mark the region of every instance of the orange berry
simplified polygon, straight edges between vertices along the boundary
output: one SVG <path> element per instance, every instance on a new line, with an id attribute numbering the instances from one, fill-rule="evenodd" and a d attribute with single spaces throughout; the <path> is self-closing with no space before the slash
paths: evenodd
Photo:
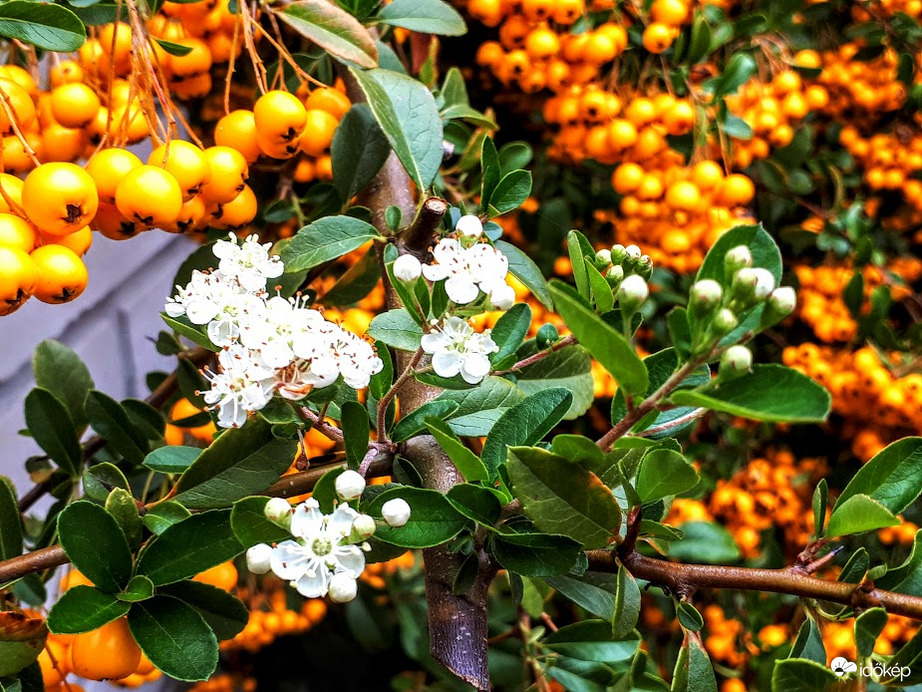
<path id="1" fill-rule="evenodd" d="M 63 162 L 42 164 L 31 172 L 24 181 L 22 192 L 22 204 L 27 217 L 43 233 L 49 235 L 64 235 L 74 232 L 91 222 L 97 211 L 99 199 L 94 181 L 84 170 L 75 164 Z"/>
<path id="2" fill-rule="evenodd" d="M 153 150 L 148 159 L 148 165 L 158 167 L 171 174 L 182 190 L 183 200 L 187 201 L 200 192 L 211 176 L 209 165 L 202 149 L 191 143 L 180 140 L 173 140 L 169 144 L 165 144 Z"/>
<path id="3" fill-rule="evenodd" d="M 206 202 L 215 203 L 223 203 L 230 202 L 243 190 L 248 174 L 247 162 L 243 155 L 235 149 L 227 146 L 215 146 L 207 148 L 204 152 L 208 162 L 211 173 L 211 177 L 202 190 L 202 195 Z"/>
<path id="4" fill-rule="evenodd" d="M 131 634 L 127 623 L 127 619 L 123 617 L 92 631 L 76 636 L 70 650 L 70 656 L 73 672 L 78 676 L 92 680 L 118 680 L 132 674 L 139 666 L 141 659 L 141 651 Z"/>
<path id="5" fill-rule="evenodd" d="M 130 171 L 142 165 L 141 160 L 134 154 L 126 149 L 118 148 L 108 148 L 98 152 L 87 162 L 86 171 L 93 180 L 96 186 L 100 202 L 115 204 L 115 194 L 119 183 Z"/>
<path id="6" fill-rule="evenodd" d="M 35 249 L 30 255 L 39 273 L 39 279 L 34 292 L 35 297 L 42 302 L 54 304 L 68 302 L 78 297 L 86 288 L 88 277 L 87 268 L 78 255 L 68 248 L 57 244 L 48 244 Z"/>
<path id="7" fill-rule="evenodd" d="M 83 128 L 90 124 L 96 116 L 101 105 L 100 100 L 95 91 L 87 85 L 80 83 L 67 83 L 52 89 L 50 103 L 52 113 L 56 121 L 66 128 Z"/>
<path id="8" fill-rule="evenodd" d="M 671 27 L 663 23 L 655 22 L 649 25 L 643 32 L 642 41 L 644 46 L 650 53 L 657 54 L 663 53 L 672 45 L 675 35 Z"/>
<path id="9" fill-rule="evenodd" d="M 178 217 L 183 204 L 183 195 L 181 187 L 174 176 L 164 169 L 150 165 L 143 165 L 129 171 L 118 185 L 116 191 L 116 207 L 128 219 L 136 221 L 144 226 L 153 227 L 174 223 Z"/>
<path id="10" fill-rule="evenodd" d="M 305 107 L 308 112 L 312 110 L 321 110 L 331 114 L 339 121 L 351 107 L 351 101 L 347 96 L 338 90 L 331 87 L 319 87 L 311 91 L 305 102 Z"/>
<path id="11" fill-rule="evenodd" d="M 28 253 L 34 249 L 38 240 L 37 232 L 34 226 L 26 220 L 13 214 L 5 213 L 0 213 L 0 247 L 13 247 Z"/>
<path id="12" fill-rule="evenodd" d="M 220 119 L 216 125 L 214 135 L 216 144 L 233 148 L 240 152 L 249 164 L 254 163 L 262 153 L 261 149 L 257 140 L 257 134 L 254 115 L 252 111 L 242 109 L 233 111 Z"/>
<path id="13" fill-rule="evenodd" d="M 317 157 L 321 156 L 328 151 L 333 139 L 338 123 L 335 117 L 326 111 L 317 109 L 307 111 L 306 115 L 307 121 L 306 129 L 300 139 L 300 148 L 306 154 Z"/>

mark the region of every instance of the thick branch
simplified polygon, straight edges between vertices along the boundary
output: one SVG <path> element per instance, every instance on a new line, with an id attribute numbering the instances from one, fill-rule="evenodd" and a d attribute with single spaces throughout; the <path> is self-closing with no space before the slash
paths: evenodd
<path id="1" fill-rule="evenodd" d="M 449 207 L 446 201 L 438 197 L 429 197 L 423 204 L 416 218 L 410 227 L 401 233 L 400 243 L 402 248 L 424 260 L 428 254 L 428 249 L 432 244 L 437 230 Z"/>
<path id="2" fill-rule="evenodd" d="M 676 594 L 687 595 L 700 588 L 731 589 L 777 593 L 832 602 L 858 609 L 864 609 L 879 606 L 891 613 L 922 620 L 922 598 L 877 589 L 871 584 L 852 584 L 821 579 L 792 568 L 769 569 L 677 563 L 643 556 L 633 550 L 620 556 L 620 560 L 633 576 L 667 588 Z M 617 569 L 614 553 L 607 551 L 587 551 L 591 570 L 612 572 Z"/>

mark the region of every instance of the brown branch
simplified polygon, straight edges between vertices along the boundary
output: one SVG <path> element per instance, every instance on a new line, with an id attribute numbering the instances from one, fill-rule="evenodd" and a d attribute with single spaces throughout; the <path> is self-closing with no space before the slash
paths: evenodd
<path id="1" fill-rule="evenodd" d="M 428 248 L 432 245 L 436 231 L 449 208 L 448 202 L 438 197 L 429 197 L 423 204 L 416 218 L 410 227 L 401 233 L 400 243 L 402 248 L 423 260 L 428 254 Z"/>
<path id="2" fill-rule="evenodd" d="M 55 545 L 28 553 L 18 557 L 0 561 L 0 584 L 17 580 L 29 574 L 53 568 L 67 563 L 68 559 L 61 546 Z"/>
<path id="3" fill-rule="evenodd" d="M 515 372 L 538 362 L 567 346 L 577 343 L 576 338 L 572 335 L 567 335 L 548 348 L 540 351 L 530 356 L 519 361 L 509 368 L 501 371 L 494 371 L 491 375 L 499 376 Z"/>
<path id="4" fill-rule="evenodd" d="M 667 588 L 678 595 L 689 595 L 701 588 L 731 589 L 785 594 L 827 601 L 859 609 L 881 606 L 890 613 L 922 620 L 922 598 L 877 589 L 868 583 L 856 584 L 826 580 L 811 576 L 793 568 L 769 569 L 678 563 L 647 557 L 631 550 L 622 553 L 618 558 L 633 576 Z M 615 553 L 608 551 L 586 551 L 591 570 L 610 572 L 617 570 Z"/>
<path id="5" fill-rule="evenodd" d="M 423 357 L 424 353 L 423 349 L 419 348 L 412 357 L 404 370 L 386 393 L 382 396 L 377 405 L 377 422 L 376 424 L 378 439 L 384 442 L 389 440 L 386 431 L 386 413 L 391 403 L 400 390 L 415 374 L 415 368 Z"/>

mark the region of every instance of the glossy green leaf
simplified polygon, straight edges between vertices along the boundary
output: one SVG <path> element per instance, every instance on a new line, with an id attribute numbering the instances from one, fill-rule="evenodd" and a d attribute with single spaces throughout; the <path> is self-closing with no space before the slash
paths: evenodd
<path id="1" fill-rule="evenodd" d="M 132 558 L 127 539 L 115 519 L 100 506 L 88 501 L 77 501 L 66 507 L 57 517 L 58 537 L 68 558 L 91 582 L 104 591 L 112 593 L 119 591 L 130 579 L 132 571 Z"/>
<path id="2" fill-rule="evenodd" d="M 458 12 L 449 4 L 440 0 L 395 0 L 385 6 L 378 14 L 378 20 L 385 24 L 404 28 L 411 31 L 428 34 L 451 36 L 459 36 L 465 34 L 467 30 L 464 20 Z"/>
<path id="3" fill-rule="evenodd" d="M 61 469 L 72 475 L 78 474 L 82 466 L 82 452 L 74 425 L 63 403 L 49 391 L 41 388 L 34 388 L 27 394 L 24 405 L 26 426 L 36 442 Z"/>
<path id="4" fill-rule="evenodd" d="M 234 503 L 231 515 L 231 526 L 234 533 L 244 550 L 259 543 L 270 543 L 283 541 L 291 538 L 290 532 L 265 517 L 264 508 L 270 498 L 263 496 L 256 496 L 241 499 Z"/>
<path id="5" fill-rule="evenodd" d="M 530 172 L 519 169 L 508 173 L 500 179 L 490 198 L 489 209 L 491 216 L 498 216 L 517 209 L 526 200 L 532 189 L 532 177 Z"/>
<path id="6" fill-rule="evenodd" d="M 527 397 L 518 387 L 507 380 L 496 377 L 487 377 L 478 386 L 462 390 L 448 390 L 439 395 L 438 400 L 447 400 L 457 402 L 460 407 L 446 420 L 456 434 L 463 437 L 487 436 L 498 419 L 513 406 Z"/>
<path id="7" fill-rule="evenodd" d="M 36 380 L 36 385 L 51 392 L 62 402 L 69 412 L 72 421 L 77 428 L 84 428 L 87 422 L 84 407 L 87 393 L 94 388 L 94 383 L 86 365 L 74 351 L 63 343 L 47 338 L 37 346 L 33 354 L 32 365 Z"/>
<path id="8" fill-rule="evenodd" d="M 396 443 L 404 442 L 425 429 L 427 419 L 431 417 L 440 420 L 444 420 L 460 408 L 456 401 L 444 400 L 433 400 L 423 405 L 400 419 L 394 427 L 391 433 L 391 439 Z"/>
<path id="9" fill-rule="evenodd" d="M 863 611 L 856 616 L 854 622 L 856 651 L 859 660 L 867 658 L 872 654 L 875 643 L 886 625 L 888 617 L 886 611 L 879 606 Z"/>
<path id="10" fill-rule="evenodd" d="M 190 511 L 178 503 L 171 501 L 165 501 L 157 504 L 149 509 L 142 519 L 144 526 L 155 535 L 159 535 L 169 527 L 191 516 Z"/>
<path id="11" fill-rule="evenodd" d="M 789 658 L 803 658 L 811 660 L 821 664 L 825 664 L 827 660 L 825 648 L 818 626 L 813 618 L 808 617 L 801 626 L 790 651 Z"/>
<path id="12" fill-rule="evenodd" d="M 569 410 L 564 415 L 564 419 L 571 420 L 583 415 L 588 411 L 594 400 L 594 382 L 591 371 L 592 363 L 591 357 L 586 349 L 577 344 L 559 349 L 533 364 L 516 371 L 516 386 L 527 394 L 531 395 L 550 388 L 564 388 L 570 391 L 573 397 Z M 533 341 L 529 341 L 519 350 L 518 357 L 525 358 L 537 352 L 537 344 Z"/>
<path id="13" fill-rule="evenodd" d="M 837 537 L 870 531 L 885 527 L 899 525 L 900 521 L 895 517 L 893 513 L 877 500 L 865 494 L 849 495 L 844 501 L 840 499 L 834 508 L 826 530 L 826 536 L 831 537 Z"/>
<path id="14" fill-rule="evenodd" d="M 160 313 L 161 318 L 167 326 L 175 332 L 189 339 L 194 343 L 207 349 L 216 352 L 222 350 L 212 343 L 206 334 L 204 326 L 193 325 L 185 315 L 174 318 L 169 316 L 164 312 Z"/>
<path id="15" fill-rule="evenodd" d="M 282 250 L 281 257 L 285 265 L 286 272 L 293 272 L 310 269 L 345 255 L 372 240 L 381 238 L 375 228 L 365 221 L 351 216 L 340 215 L 323 217 L 302 228 Z"/>
<path id="16" fill-rule="evenodd" d="M 144 575 L 135 575 L 128 583 L 123 591 L 116 595 L 117 599 L 126 603 L 132 603 L 146 600 L 153 597 L 156 589 L 152 581 Z"/>
<path id="17" fill-rule="evenodd" d="M 492 529 L 500 517 L 502 507 L 494 489 L 468 483 L 459 483 L 451 488 L 445 496 L 457 511 L 473 521 L 480 523 Z"/>
<path id="18" fill-rule="evenodd" d="M 376 340 L 393 347 L 402 350 L 414 352 L 419 348 L 423 331 L 405 308 L 391 310 L 377 315 L 372 320 L 368 329 L 368 335 Z"/>
<path id="19" fill-rule="evenodd" d="M 130 605 L 117 599 L 115 595 L 103 591 L 95 587 L 83 585 L 75 585 L 61 595 L 48 614 L 48 628 L 56 634 L 77 634 L 96 629 L 128 613 Z"/>
<path id="20" fill-rule="evenodd" d="M 520 534 L 503 534 L 495 535 L 491 544 L 492 553 L 496 559 L 505 569 L 523 576 L 535 578 L 546 578 L 567 573 L 576 563 L 581 554 L 581 547 L 578 542 L 567 536 L 541 533 L 522 533 Z"/>
<path id="21" fill-rule="evenodd" d="M 86 38 L 86 30 L 79 18 L 70 10 L 60 5 L 42 3 L 38 4 L 25 0 L 13 0 L 0 5 L 0 36 L 12 39 L 17 39 L 41 49 L 58 52 L 74 52 L 82 46 Z"/>
<path id="22" fill-rule="evenodd" d="M 546 280 L 540 269 L 526 252 L 512 244 L 502 240 L 494 242 L 495 247 L 505 255 L 509 264 L 509 272 L 525 286 L 543 306 L 549 310 L 554 310 L 553 298 Z"/>
<path id="23" fill-rule="evenodd" d="M 246 606 L 235 596 L 210 584 L 186 580 L 162 587 L 161 592 L 179 599 L 194 608 L 210 627 L 219 640 L 231 639 L 243 630 L 249 620 L 249 612 Z"/>
<path id="24" fill-rule="evenodd" d="M 775 364 L 755 364 L 751 372 L 729 381 L 723 381 L 692 390 L 684 390 L 673 393 L 669 399 L 671 403 L 689 406 L 696 406 L 756 420 L 793 423 L 822 422 L 828 416 L 831 405 L 830 393 L 811 378 L 783 365 Z"/>
<path id="25" fill-rule="evenodd" d="M 145 458 L 143 465 L 151 470 L 166 474 L 183 474 L 204 450 L 199 448 L 179 445 L 171 445 L 156 449 L 148 454 Z"/>
<path id="26" fill-rule="evenodd" d="M 217 638 L 202 616 L 191 606 L 172 596 L 158 595 L 153 598 L 133 605 L 128 616 L 128 623 L 132 634 L 143 652 L 156 667 L 174 679 L 186 681 L 204 681 L 211 676 L 217 665 L 219 652 Z"/>
<path id="27" fill-rule="evenodd" d="M 107 512 L 114 517 L 128 540 L 129 546 L 136 548 L 140 545 L 142 536 L 143 528 L 137 503 L 129 491 L 122 488 L 113 488 L 109 494 L 104 505 Z"/>
<path id="28" fill-rule="evenodd" d="M 905 510 L 922 493 L 922 437 L 907 437 L 889 445 L 878 453 L 857 472 L 839 496 L 836 509 L 854 495 L 861 494 L 871 497 L 892 513 L 897 514 Z"/>
<path id="29" fill-rule="evenodd" d="M 812 660 L 791 658 L 776 661 L 771 680 L 772 692 L 820 692 L 832 688 L 840 679 L 827 667 Z"/>
<path id="30" fill-rule="evenodd" d="M 613 617 L 613 633 L 616 638 L 624 637 L 636 627 L 639 617 L 641 605 L 641 593 L 635 578 L 623 565 L 619 564 L 618 568 L 615 597 L 615 607 Z"/>
<path id="31" fill-rule="evenodd" d="M 548 648 L 562 655 L 587 661 L 596 661 L 602 663 L 615 663 L 625 661 L 633 657 L 639 648 L 640 642 L 639 637 L 618 638 L 613 636 L 610 621 L 589 619 L 562 627 L 543 639 Z"/>
<path id="32" fill-rule="evenodd" d="M 441 164 L 443 135 L 441 119 L 433 97 L 428 88 L 420 82 L 406 75 L 383 69 L 376 69 L 365 72 L 353 69 L 352 74 L 358 82 L 378 123 L 408 174 L 420 190 L 425 190 L 433 181 Z"/>
<path id="33" fill-rule="evenodd" d="M 377 67 L 378 62 L 378 52 L 373 38 L 367 29 L 352 15 L 335 5 L 321 0 L 298 0 L 273 10 L 278 17 L 302 35 L 325 50 L 333 56 L 365 68 Z"/>
<path id="34" fill-rule="evenodd" d="M 390 499 L 401 498 L 408 502 L 411 508 L 411 515 L 407 524 L 401 527 L 380 526 L 374 535 L 379 540 L 398 546 L 410 548 L 425 548 L 441 544 L 456 536 L 466 525 L 467 519 L 455 510 L 442 493 L 432 490 L 404 486 L 384 491 L 376 496 L 366 509 L 366 513 L 377 518 L 381 518 L 381 507 Z"/>
<path id="35" fill-rule="evenodd" d="M 530 307 L 525 303 L 517 303 L 502 315 L 491 330 L 491 337 L 499 350 L 490 356 L 492 363 L 496 363 L 513 354 L 519 349 L 531 325 L 532 315 Z"/>
<path id="36" fill-rule="evenodd" d="M 561 575 L 544 580 L 564 596 L 594 615 L 612 623 L 616 610 L 617 574 L 586 572 L 581 575 Z"/>
<path id="37" fill-rule="evenodd" d="M 556 309 L 579 342 L 616 380 L 627 392 L 640 393 L 646 390 L 649 382 L 646 367 L 631 344 L 622 335 L 584 304 L 581 298 L 569 286 L 555 279 L 550 286 Z"/>
<path id="38" fill-rule="evenodd" d="M 465 479 L 469 481 L 481 481 L 489 479 L 489 473 L 483 461 L 458 438 L 447 423 L 442 419 L 431 417 L 427 417 L 424 422 L 425 426 L 445 452 Z"/>
<path id="39" fill-rule="evenodd" d="M 349 200 L 368 185 L 383 165 L 390 151 L 390 145 L 367 104 L 353 104 L 338 126 L 331 144 L 333 183 L 344 200 Z"/>
<path id="40" fill-rule="evenodd" d="M 667 449 L 653 450 L 643 458 L 635 485 L 637 492 L 645 503 L 650 502 L 670 496 L 678 495 L 695 487 L 698 483 L 699 479 L 698 473 L 680 453 Z"/>
<path id="41" fill-rule="evenodd" d="M 572 395 L 568 390 L 561 388 L 553 388 L 543 390 L 529 396 L 511 408 L 499 418 L 487 437 L 481 457 L 493 476 L 497 473 L 499 467 L 506 459 L 508 447 L 533 445 L 539 441 L 557 425 L 569 409 L 572 402 Z"/>
<path id="42" fill-rule="evenodd" d="M 14 487 L 6 476 L 0 476 L 0 561 L 20 556 L 23 552 L 23 532 L 22 522 Z"/>
<path id="43" fill-rule="evenodd" d="M 108 440 L 108 447 L 122 455 L 127 462 L 133 465 L 139 465 L 143 462 L 149 447 L 148 441 L 131 420 L 121 404 L 104 393 L 94 390 L 87 395 L 86 406 L 86 413 L 93 430 Z"/>

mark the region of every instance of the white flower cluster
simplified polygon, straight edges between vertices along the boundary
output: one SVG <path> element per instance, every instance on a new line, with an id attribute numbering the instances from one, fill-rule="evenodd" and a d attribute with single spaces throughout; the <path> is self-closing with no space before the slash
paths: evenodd
<path id="1" fill-rule="evenodd" d="M 270 244 L 259 245 L 257 236 L 248 236 L 241 246 L 231 233 L 229 240 L 216 242 L 213 251 L 219 262 L 217 270 L 209 272 L 195 271 L 186 287 L 177 286 L 177 294 L 166 302 L 165 313 L 174 318 L 184 315 L 195 325 L 205 325 L 209 339 L 223 349 L 218 358 L 219 372 L 205 371 L 212 388 L 204 396 L 206 403 L 219 410 L 219 426 L 240 427 L 249 413 L 264 408 L 275 393 L 292 400 L 303 398 L 313 389 L 331 385 L 341 376 L 348 386 L 358 390 L 368 386 L 370 377 L 384 367 L 371 345 L 356 335 L 325 319 L 319 311 L 305 307 L 301 299 L 270 296 L 266 289 L 267 280 L 280 277 L 285 268 L 278 257 L 269 255 Z"/>
<path id="2" fill-rule="evenodd" d="M 489 328 L 482 333 L 477 333 L 468 322 L 456 316 L 450 316 L 431 326 L 431 330 L 422 337 L 421 345 L 425 353 L 432 355 L 432 366 L 435 373 L 440 376 L 449 378 L 460 374 L 466 383 L 477 384 L 490 372 L 491 366 L 489 355 L 499 350 L 492 338 Z"/>
<path id="3" fill-rule="evenodd" d="M 293 508 L 283 498 L 272 498 L 266 503 L 265 515 L 269 520 L 286 527 L 295 538 L 272 545 L 259 544 L 250 548 L 246 555 L 248 569 L 257 574 L 273 573 L 287 581 L 305 597 L 316 598 L 328 595 L 335 603 L 353 600 L 357 592 L 357 580 L 365 568 L 364 552 L 371 549 L 365 541 L 376 531 L 376 522 L 372 517 L 359 513 L 346 502 L 340 503 L 331 514 L 323 514 L 317 500 L 311 498 Z M 358 499 L 366 487 L 365 479 L 356 471 L 348 470 L 337 477 L 335 483 L 336 492 L 342 499 Z M 391 527 L 403 527 L 410 519 L 411 509 L 405 500 L 398 498 L 386 501 L 382 507 L 382 518 Z"/>

